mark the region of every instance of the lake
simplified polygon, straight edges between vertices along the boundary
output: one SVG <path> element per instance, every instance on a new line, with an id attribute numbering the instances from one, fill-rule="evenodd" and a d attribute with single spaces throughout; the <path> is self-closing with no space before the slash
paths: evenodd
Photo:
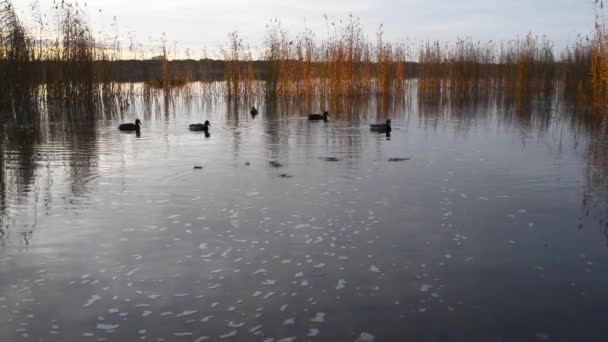
<path id="1" fill-rule="evenodd" d="M 328 122 L 310 122 L 302 104 L 258 102 L 260 114 L 251 118 L 249 104 L 183 97 L 146 104 L 136 100 L 122 112 L 107 115 L 82 112 L 49 116 L 33 124 L 18 127 L 5 118 L 0 129 L 0 341 L 459 341 L 605 341 L 605 309 L 608 305 L 608 224 L 608 140 L 574 116 L 568 106 L 556 100 L 514 104 L 498 101 L 437 104 L 414 101 L 347 101 L 331 106 Z M 390 137 L 370 131 L 369 124 L 391 118 L 394 127 Z M 118 132 L 117 125 L 140 118 L 144 122 L 140 135 Z M 188 131 L 189 123 L 211 121 L 211 136 Z"/>

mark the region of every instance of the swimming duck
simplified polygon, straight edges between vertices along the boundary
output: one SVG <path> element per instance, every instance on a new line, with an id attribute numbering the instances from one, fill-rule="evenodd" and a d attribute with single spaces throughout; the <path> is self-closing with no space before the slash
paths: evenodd
<path id="1" fill-rule="evenodd" d="M 206 133 L 204 134 L 208 134 L 209 132 L 210 123 L 207 119 L 202 125 L 201 123 L 191 124 L 189 126 L 189 130 L 194 131 L 201 131 Z"/>
<path id="2" fill-rule="evenodd" d="M 327 118 L 329 114 L 326 110 L 323 114 L 310 114 L 308 115 L 308 119 L 312 121 L 317 121 L 321 120 L 325 121 L 329 120 Z"/>
<path id="3" fill-rule="evenodd" d="M 122 131 L 134 131 L 139 132 L 140 130 L 141 122 L 138 118 L 137 120 L 136 118 L 135 123 L 127 123 L 119 125 L 119 130 Z"/>
<path id="4" fill-rule="evenodd" d="M 391 120 L 389 119 L 384 123 L 374 124 L 370 124 L 370 127 L 371 131 L 375 132 L 384 133 L 390 133 L 392 129 L 391 126 Z"/>
<path id="5" fill-rule="evenodd" d="M 250 112 L 251 115 L 254 116 L 258 114 L 259 113 L 258 109 L 254 106 L 252 106 Z"/>

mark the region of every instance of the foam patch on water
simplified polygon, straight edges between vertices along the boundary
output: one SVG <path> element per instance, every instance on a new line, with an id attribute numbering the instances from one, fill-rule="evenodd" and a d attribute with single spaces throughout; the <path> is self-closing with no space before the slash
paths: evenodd
<path id="1" fill-rule="evenodd" d="M 241 327 L 245 325 L 245 323 L 243 322 L 236 323 L 232 321 L 231 320 L 228 324 L 229 327 L 233 328 L 237 328 Z"/>
<path id="2" fill-rule="evenodd" d="M 98 295 L 94 295 L 82 306 L 85 307 L 89 307 L 91 306 L 98 301 L 102 299 L 103 298 Z"/>
<path id="3" fill-rule="evenodd" d="M 226 257 L 228 254 L 229 253 L 232 251 L 232 247 L 230 247 L 224 251 L 221 255 L 222 257 Z"/>
<path id="4" fill-rule="evenodd" d="M 314 318 L 313 316 L 312 320 L 311 318 L 311 322 L 320 323 L 324 322 L 325 320 L 325 315 L 327 315 L 323 312 L 318 312 L 320 313 L 316 313 Z"/>
<path id="5" fill-rule="evenodd" d="M 113 325 L 111 324 L 97 324 L 97 329 L 100 330 L 107 331 L 111 331 L 115 330 L 120 327 L 119 326 L 118 324 Z"/>
<path id="6" fill-rule="evenodd" d="M 249 331 L 249 332 L 254 333 L 258 331 L 258 330 L 262 328 L 262 326 L 260 325 L 259 325 L 252 327 Z"/>
<path id="7" fill-rule="evenodd" d="M 359 335 L 359 336 L 356 342 L 373 342 L 375 338 L 375 336 L 369 333 L 363 332 Z"/>
<path id="8" fill-rule="evenodd" d="M 126 276 L 130 276 L 129 277 L 133 275 L 135 272 L 139 271 L 140 268 L 136 268 L 132 270 L 127 273 Z"/>
<path id="9" fill-rule="evenodd" d="M 432 287 L 431 285 L 423 284 L 420 287 L 420 291 L 423 292 L 428 292 L 428 290 Z"/>
<path id="10" fill-rule="evenodd" d="M 183 311 L 182 313 L 176 315 L 176 317 L 180 317 L 187 316 L 194 314 L 198 312 L 197 310 L 191 310 L 187 311 Z"/>
<path id="11" fill-rule="evenodd" d="M 237 335 L 237 330 L 233 330 L 223 335 L 220 335 L 220 339 L 223 339 L 235 336 Z"/>

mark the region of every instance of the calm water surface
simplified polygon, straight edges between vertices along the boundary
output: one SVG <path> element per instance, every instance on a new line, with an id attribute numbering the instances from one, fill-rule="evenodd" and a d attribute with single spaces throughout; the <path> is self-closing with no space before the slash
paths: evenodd
<path id="1" fill-rule="evenodd" d="M 112 117 L 82 117 L 65 122 L 49 119 L 32 128 L 17 129 L 6 123 L 0 129 L 1 187 L 0 202 L 0 341 L 447 341 L 605 341 L 608 318 L 608 250 L 606 246 L 606 142 L 587 133 L 554 108 L 541 110 L 478 106 L 430 111 L 418 106 L 389 109 L 380 114 L 375 106 L 355 114 L 337 111 L 328 122 L 309 122 L 296 107 L 284 111 L 262 105 L 259 117 L 251 118 L 245 105 L 228 111 L 226 105 L 182 105 L 157 110 L 132 106 L 120 120 Z M 394 130 L 391 138 L 369 132 L 368 123 L 392 117 Z M 141 136 L 118 132 L 117 124 L 140 117 L 144 123 Z M 187 125 L 210 119 L 211 137 L 187 131 Z M 270 161 L 278 161 L 282 167 L 271 167 Z"/>

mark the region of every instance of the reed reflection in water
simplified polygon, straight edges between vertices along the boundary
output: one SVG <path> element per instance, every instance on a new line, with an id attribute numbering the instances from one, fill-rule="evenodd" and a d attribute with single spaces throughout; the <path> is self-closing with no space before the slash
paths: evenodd
<path id="1" fill-rule="evenodd" d="M 608 278 L 593 266 L 608 262 L 606 226 L 608 197 L 606 139 L 601 130 L 576 116 L 572 105 L 549 93 L 515 101 L 505 96 L 454 99 L 445 94 L 431 99 L 412 90 L 410 96 L 267 101 L 262 97 L 244 101 L 227 101 L 217 97 L 203 98 L 191 93 L 155 93 L 147 97 L 129 97 L 129 106 L 106 106 L 97 111 L 51 110 L 25 125 L 4 119 L 0 128 L 0 244 L 0 305 L 0 340 L 45 339 L 51 330 L 65 340 L 112 337 L 119 340 L 184 338 L 216 340 L 224 336 L 250 341 L 260 330 L 265 338 L 313 338 L 321 341 L 354 340 L 364 332 L 385 340 L 427 339 L 460 336 L 476 340 L 523 340 L 547 336 L 565 340 L 581 337 L 581 327 L 585 326 L 583 340 L 598 340 L 604 333 L 604 323 L 588 316 L 608 305 L 605 290 Z M 369 124 L 390 118 L 394 124 L 391 139 L 369 131 Z M 141 135 L 118 132 L 119 122 L 143 121 Z M 211 137 L 187 130 L 189 123 L 211 121 Z M 329 122 L 309 122 L 306 113 L 330 111 Z M 248 111 L 254 103 L 261 113 L 253 118 Z M 56 322 L 70 322 L 65 328 Z"/>

